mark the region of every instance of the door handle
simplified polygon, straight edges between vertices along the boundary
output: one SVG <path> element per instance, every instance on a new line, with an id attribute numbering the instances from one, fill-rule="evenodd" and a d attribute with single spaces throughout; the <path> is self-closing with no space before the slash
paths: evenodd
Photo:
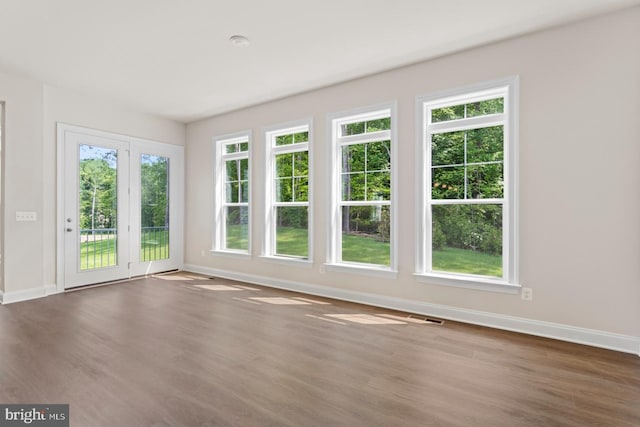
<path id="1" fill-rule="evenodd" d="M 72 228 L 66 228 L 67 233 L 68 232 L 71 232 L 72 230 Z"/>

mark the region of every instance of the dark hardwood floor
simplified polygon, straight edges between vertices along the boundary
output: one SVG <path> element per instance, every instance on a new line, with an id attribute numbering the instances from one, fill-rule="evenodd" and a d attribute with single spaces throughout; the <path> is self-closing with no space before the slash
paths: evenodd
<path id="1" fill-rule="evenodd" d="M 0 403 L 70 403 L 71 426 L 297 426 L 640 426 L 640 358 L 636 356 L 448 321 L 444 325 L 417 323 L 402 313 L 223 280 L 194 280 L 198 276 L 185 273 L 172 276 L 156 277 L 68 293 L 0 307 Z M 386 321 L 398 323 L 366 324 L 353 322 Z"/>

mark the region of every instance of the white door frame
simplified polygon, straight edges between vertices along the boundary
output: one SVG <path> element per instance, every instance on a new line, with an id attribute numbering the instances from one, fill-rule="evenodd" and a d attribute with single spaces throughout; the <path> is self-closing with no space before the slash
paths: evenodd
<path id="1" fill-rule="evenodd" d="M 170 185 L 170 228 L 171 232 L 170 245 L 170 260 L 156 261 L 149 263 L 139 263 L 139 248 L 133 244 L 139 245 L 139 237 L 129 239 L 129 261 L 131 265 L 130 276 L 149 274 L 156 272 L 182 268 L 183 264 L 184 206 L 184 146 L 163 143 L 62 123 L 57 123 L 57 217 L 56 221 L 57 231 L 57 259 L 56 286 L 57 292 L 65 292 L 65 235 L 66 231 L 65 204 L 65 191 L 66 173 L 70 172 L 65 170 L 65 141 L 67 133 L 72 133 L 104 138 L 126 142 L 129 146 L 130 152 L 129 170 L 126 172 L 130 182 L 139 182 L 139 154 L 152 154 L 166 156 L 171 156 L 170 165 L 171 180 Z M 132 237 L 139 229 L 139 208 L 140 198 L 139 185 L 130 185 L 128 222 L 132 227 Z"/>

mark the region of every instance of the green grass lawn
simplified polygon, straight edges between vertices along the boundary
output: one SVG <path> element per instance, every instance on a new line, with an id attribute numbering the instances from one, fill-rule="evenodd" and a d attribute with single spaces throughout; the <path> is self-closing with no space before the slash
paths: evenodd
<path id="1" fill-rule="evenodd" d="M 80 270 L 109 267 L 117 264 L 117 240 L 114 236 L 101 240 L 82 242 L 80 245 Z"/>
<path id="2" fill-rule="evenodd" d="M 364 235 L 342 235 L 342 261 L 364 263 L 381 265 L 386 266 L 390 266 L 390 244 L 387 242 L 382 242 L 373 237 Z"/>
<path id="3" fill-rule="evenodd" d="M 160 260 L 169 258 L 169 232 L 165 230 L 146 232 L 144 230 L 141 236 L 140 261 L 143 262 Z"/>
<path id="4" fill-rule="evenodd" d="M 244 250 L 248 250 L 249 247 L 248 242 L 248 225 L 228 225 L 226 228 L 226 233 L 227 233 L 225 245 L 226 249 Z"/>
<path id="5" fill-rule="evenodd" d="M 445 247 L 443 249 L 433 251 L 432 269 L 436 271 L 464 273 L 497 277 L 502 277 L 502 256 L 491 255 L 476 251 Z"/>
<path id="6" fill-rule="evenodd" d="M 109 267 L 117 265 L 117 238 L 113 236 L 111 237 L 106 237 L 102 240 L 92 241 L 90 236 L 89 241 L 80 243 L 80 270 Z M 167 231 L 157 231 L 149 234 L 143 234 L 141 237 L 140 260 L 143 262 L 165 259 L 169 258 L 169 244 Z"/>
<path id="7" fill-rule="evenodd" d="M 276 254 L 281 255 L 295 256 L 304 258 L 308 257 L 308 234 L 307 229 L 288 227 L 278 227 L 276 242 Z"/>
<path id="8" fill-rule="evenodd" d="M 498 277 L 502 277 L 502 257 L 469 250 L 445 247 L 444 249 L 433 251 L 432 270 Z M 382 242 L 370 236 L 362 235 L 344 235 L 342 260 L 349 262 L 356 262 L 388 266 L 390 262 L 390 246 L 388 242 Z M 100 241 L 80 243 L 81 269 L 87 269 L 105 267 L 116 265 L 116 239 L 112 237 Z M 308 257 L 308 234 L 306 229 L 287 227 L 279 227 L 277 235 L 277 254 L 304 257 Z M 147 261 L 165 259 L 169 256 L 169 251 L 167 231 L 163 231 L 142 239 L 140 260 Z M 237 225 L 228 227 L 227 247 L 235 249 L 248 249 L 247 228 Z"/>
<path id="9" fill-rule="evenodd" d="M 433 270 L 498 277 L 502 276 L 502 257 L 474 251 L 454 248 L 444 248 L 433 252 Z M 370 236 L 362 235 L 343 235 L 343 249 L 342 260 L 349 262 L 357 262 L 387 266 L 390 265 L 390 246 L 388 242 L 382 242 Z M 278 230 L 277 253 L 282 254 L 307 257 L 307 230 L 280 226 Z"/>

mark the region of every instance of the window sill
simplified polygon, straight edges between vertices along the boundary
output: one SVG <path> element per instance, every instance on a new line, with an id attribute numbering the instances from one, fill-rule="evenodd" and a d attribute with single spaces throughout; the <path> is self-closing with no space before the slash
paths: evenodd
<path id="1" fill-rule="evenodd" d="M 304 268 L 310 268 L 314 265 L 309 259 L 303 258 L 288 257 L 278 256 L 261 256 L 260 259 L 266 262 L 284 265 L 294 266 Z"/>
<path id="2" fill-rule="evenodd" d="M 233 258 L 242 258 L 244 259 L 251 258 L 251 254 L 247 252 L 236 251 L 230 250 L 217 250 L 213 249 L 209 251 L 209 252 L 216 256 L 221 256 Z"/>
<path id="3" fill-rule="evenodd" d="M 398 272 L 389 268 L 382 267 L 378 267 L 374 265 L 358 264 L 350 264 L 342 263 L 340 264 L 324 264 L 323 266 L 326 271 L 341 272 L 366 275 L 376 277 L 380 277 L 396 279 L 398 275 Z"/>
<path id="4" fill-rule="evenodd" d="M 522 285 L 509 283 L 503 280 L 470 276 L 440 274 L 436 273 L 413 273 L 416 280 L 423 283 L 438 285 L 486 291 L 513 294 L 519 294 Z"/>

